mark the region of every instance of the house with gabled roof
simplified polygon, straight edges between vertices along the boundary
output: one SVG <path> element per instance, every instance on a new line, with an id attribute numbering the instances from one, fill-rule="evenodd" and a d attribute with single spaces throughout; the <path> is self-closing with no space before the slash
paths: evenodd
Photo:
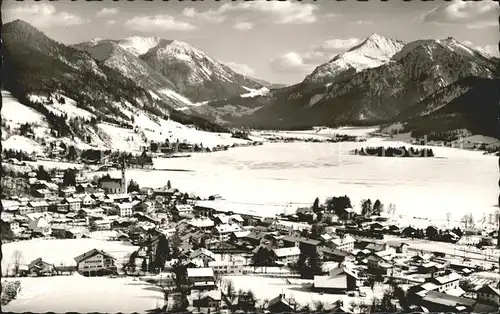
<path id="1" fill-rule="evenodd" d="M 301 253 L 299 248 L 294 246 L 290 247 L 273 249 L 273 255 L 275 259 L 275 261 L 283 263 L 284 265 L 291 264 L 295 263 L 298 259 L 300 254 Z"/>
<path id="2" fill-rule="evenodd" d="M 341 267 L 342 268 L 337 268 L 330 271 L 329 275 L 325 276 L 314 276 L 314 283 L 313 290 L 320 292 L 324 292 L 333 293 L 337 294 L 355 290 L 357 287 L 357 281 L 358 279 L 357 274 L 347 268 Z"/>
<path id="3" fill-rule="evenodd" d="M 297 309 L 298 305 L 296 301 L 295 300 L 290 298 L 286 298 L 284 294 L 280 294 L 280 295 L 270 300 L 267 305 L 266 308 L 269 312 L 274 313 L 289 313 L 293 312 Z"/>
<path id="4" fill-rule="evenodd" d="M 190 253 L 190 259 L 200 259 L 203 261 L 203 265 L 206 267 L 208 267 L 208 263 L 216 260 L 216 255 L 212 252 L 204 248 L 200 248 Z"/>
<path id="5" fill-rule="evenodd" d="M 37 258 L 28 264 L 28 272 L 30 275 L 41 276 L 50 276 L 54 275 L 55 271 L 55 267 L 54 264 L 43 261 L 42 258 Z"/>
<path id="6" fill-rule="evenodd" d="M 74 258 L 77 264 L 77 268 L 78 272 L 85 276 L 100 276 L 116 272 L 117 268 L 115 264 L 116 259 L 109 254 L 101 250 L 93 249 L 89 251 L 78 256 Z"/>
<path id="7" fill-rule="evenodd" d="M 477 291 L 477 297 L 478 301 L 479 301 L 489 304 L 500 306 L 500 290 L 499 288 L 494 286 L 495 285 L 488 284 L 490 285 L 484 285 L 479 289 Z"/>

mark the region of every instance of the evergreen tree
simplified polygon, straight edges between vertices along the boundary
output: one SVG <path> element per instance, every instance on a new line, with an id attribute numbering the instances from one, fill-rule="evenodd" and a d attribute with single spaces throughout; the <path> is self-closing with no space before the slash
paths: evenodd
<path id="1" fill-rule="evenodd" d="M 372 213 L 372 202 L 370 199 L 366 199 L 361 201 L 362 215 L 366 217 L 366 216 L 370 216 Z"/>
<path id="2" fill-rule="evenodd" d="M 63 175 L 63 186 L 76 186 L 76 170 L 72 169 L 66 169 Z"/>
<path id="3" fill-rule="evenodd" d="M 51 180 L 51 178 L 47 171 L 44 168 L 44 167 L 40 165 L 38 169 L 36 178 L 40 180 L 44 180 L 49 181 Z"/>
<path id="4" fill-rule="evenodd" d="M 383 210 L 383 205 L 378 199 L 374 202 L 373 207 L 373 215 L 375 215 L 380 216 L 380 215 Z"/>
<path id="5" fill-rule="evenodd" d="M 317 197 L 314 202 L 313 205 L 312 209 L 316 214 L 319 210 L 320 209 L 319 204 L 319 198 Z"/>
<path id="6" fill-rule="evenodd" d="M 139 185 L 135 181 L 131 179 L 127 187 L 127 193 L 138 192 L 140 191 L 140 189 Z"/>

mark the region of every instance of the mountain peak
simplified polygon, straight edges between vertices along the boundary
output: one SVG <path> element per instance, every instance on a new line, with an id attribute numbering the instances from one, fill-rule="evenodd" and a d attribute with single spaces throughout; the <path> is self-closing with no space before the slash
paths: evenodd
<path id="1" fill-rule="evenodd" d="M 29 23 L 21 19 L 17 19 L 13 21 L 5 24 L 4 23 L 3 30 L 3 31 L 8 32 L 14 30 L 20 31 L 24 33 L 33 33 L 31 34 L 39 33 L 43 33 L 40 31 L 35 27 Z"/>
<path id="2" fill-rule="evenodd" d="M 119 41 L 119 45 L 123 48 L 129 51 L 135 55 L 142 55 L 146 53 L 151 49 L 157 46 L 162 40 L 162 38 L 156 37 L 150 37 L 132 36 L 123 39 Z"/>

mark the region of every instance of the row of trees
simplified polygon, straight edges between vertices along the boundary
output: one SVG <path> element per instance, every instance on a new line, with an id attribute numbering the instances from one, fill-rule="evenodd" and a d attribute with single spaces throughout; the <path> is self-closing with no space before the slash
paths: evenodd
<path id="1" fill-rule="evenodd" d="M 361 148 L 360 150 L 356 149 L 353 151 L 355 155 L 367 156 L 390 157 L 434 157 L 433 149 L 422 148 L 424 149 L 417 149 L 410 147 L 409 149 L 403 146 L 398 148 L 394 147 L 385 147 L 381 146 L 379 147 L 371 147 Z"/>
<path id="2" fill-rule="evenodd" d="M 26 152 L 19 150 L 7 149 L 3 149 L 2 152 L 3 158 L 6 159 L 14 158 L 20 161 L 33 161 L 33 157 L 32 159 Z"/>

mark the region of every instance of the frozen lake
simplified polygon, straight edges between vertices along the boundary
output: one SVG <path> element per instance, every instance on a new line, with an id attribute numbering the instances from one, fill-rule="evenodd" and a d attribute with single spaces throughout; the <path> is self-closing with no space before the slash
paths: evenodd
<path id="1" fill-rule="evenodd" d="M 205 197 L 218 193 L 227 200 L 254 203 L 284 203 L 293 202 L 312 204 L 316 196 L 323 200 L 327 197 L 347 195 L 351 198 L 353 206 L 359 206 L 360 201 L 365 198 L 378 199 L 384 204 L 395 203 L 398 213 L 433 219 L 444 220 L 448 211 L 456 218 L 471 212 L 479 220 L 484 213 L 488 214 L 494 212 L 498 194 L 497 158 L 477 152 L 443 147 L 431 147 L 437 158 L 401 158 L 356 156 L 349 153 L 353 149 L 368 146 L 382 145 L 391 146 L 410 145 L 400 142 L 391 142 L 371 138 L 368 142 L 318 143 L 267 143 L 262 146 L 231 149 L 227 151 L 204 154 L 194 154 L 191 158 L 155 159 L 155 167 L 159 169 L 177 169 L 190 170 L 185 172 L 174 171 L 128 170 L 127 177 L 137 181 L 142 186 L 155 187 L 164 186 L 170 179 L 173 187 Z"/>

